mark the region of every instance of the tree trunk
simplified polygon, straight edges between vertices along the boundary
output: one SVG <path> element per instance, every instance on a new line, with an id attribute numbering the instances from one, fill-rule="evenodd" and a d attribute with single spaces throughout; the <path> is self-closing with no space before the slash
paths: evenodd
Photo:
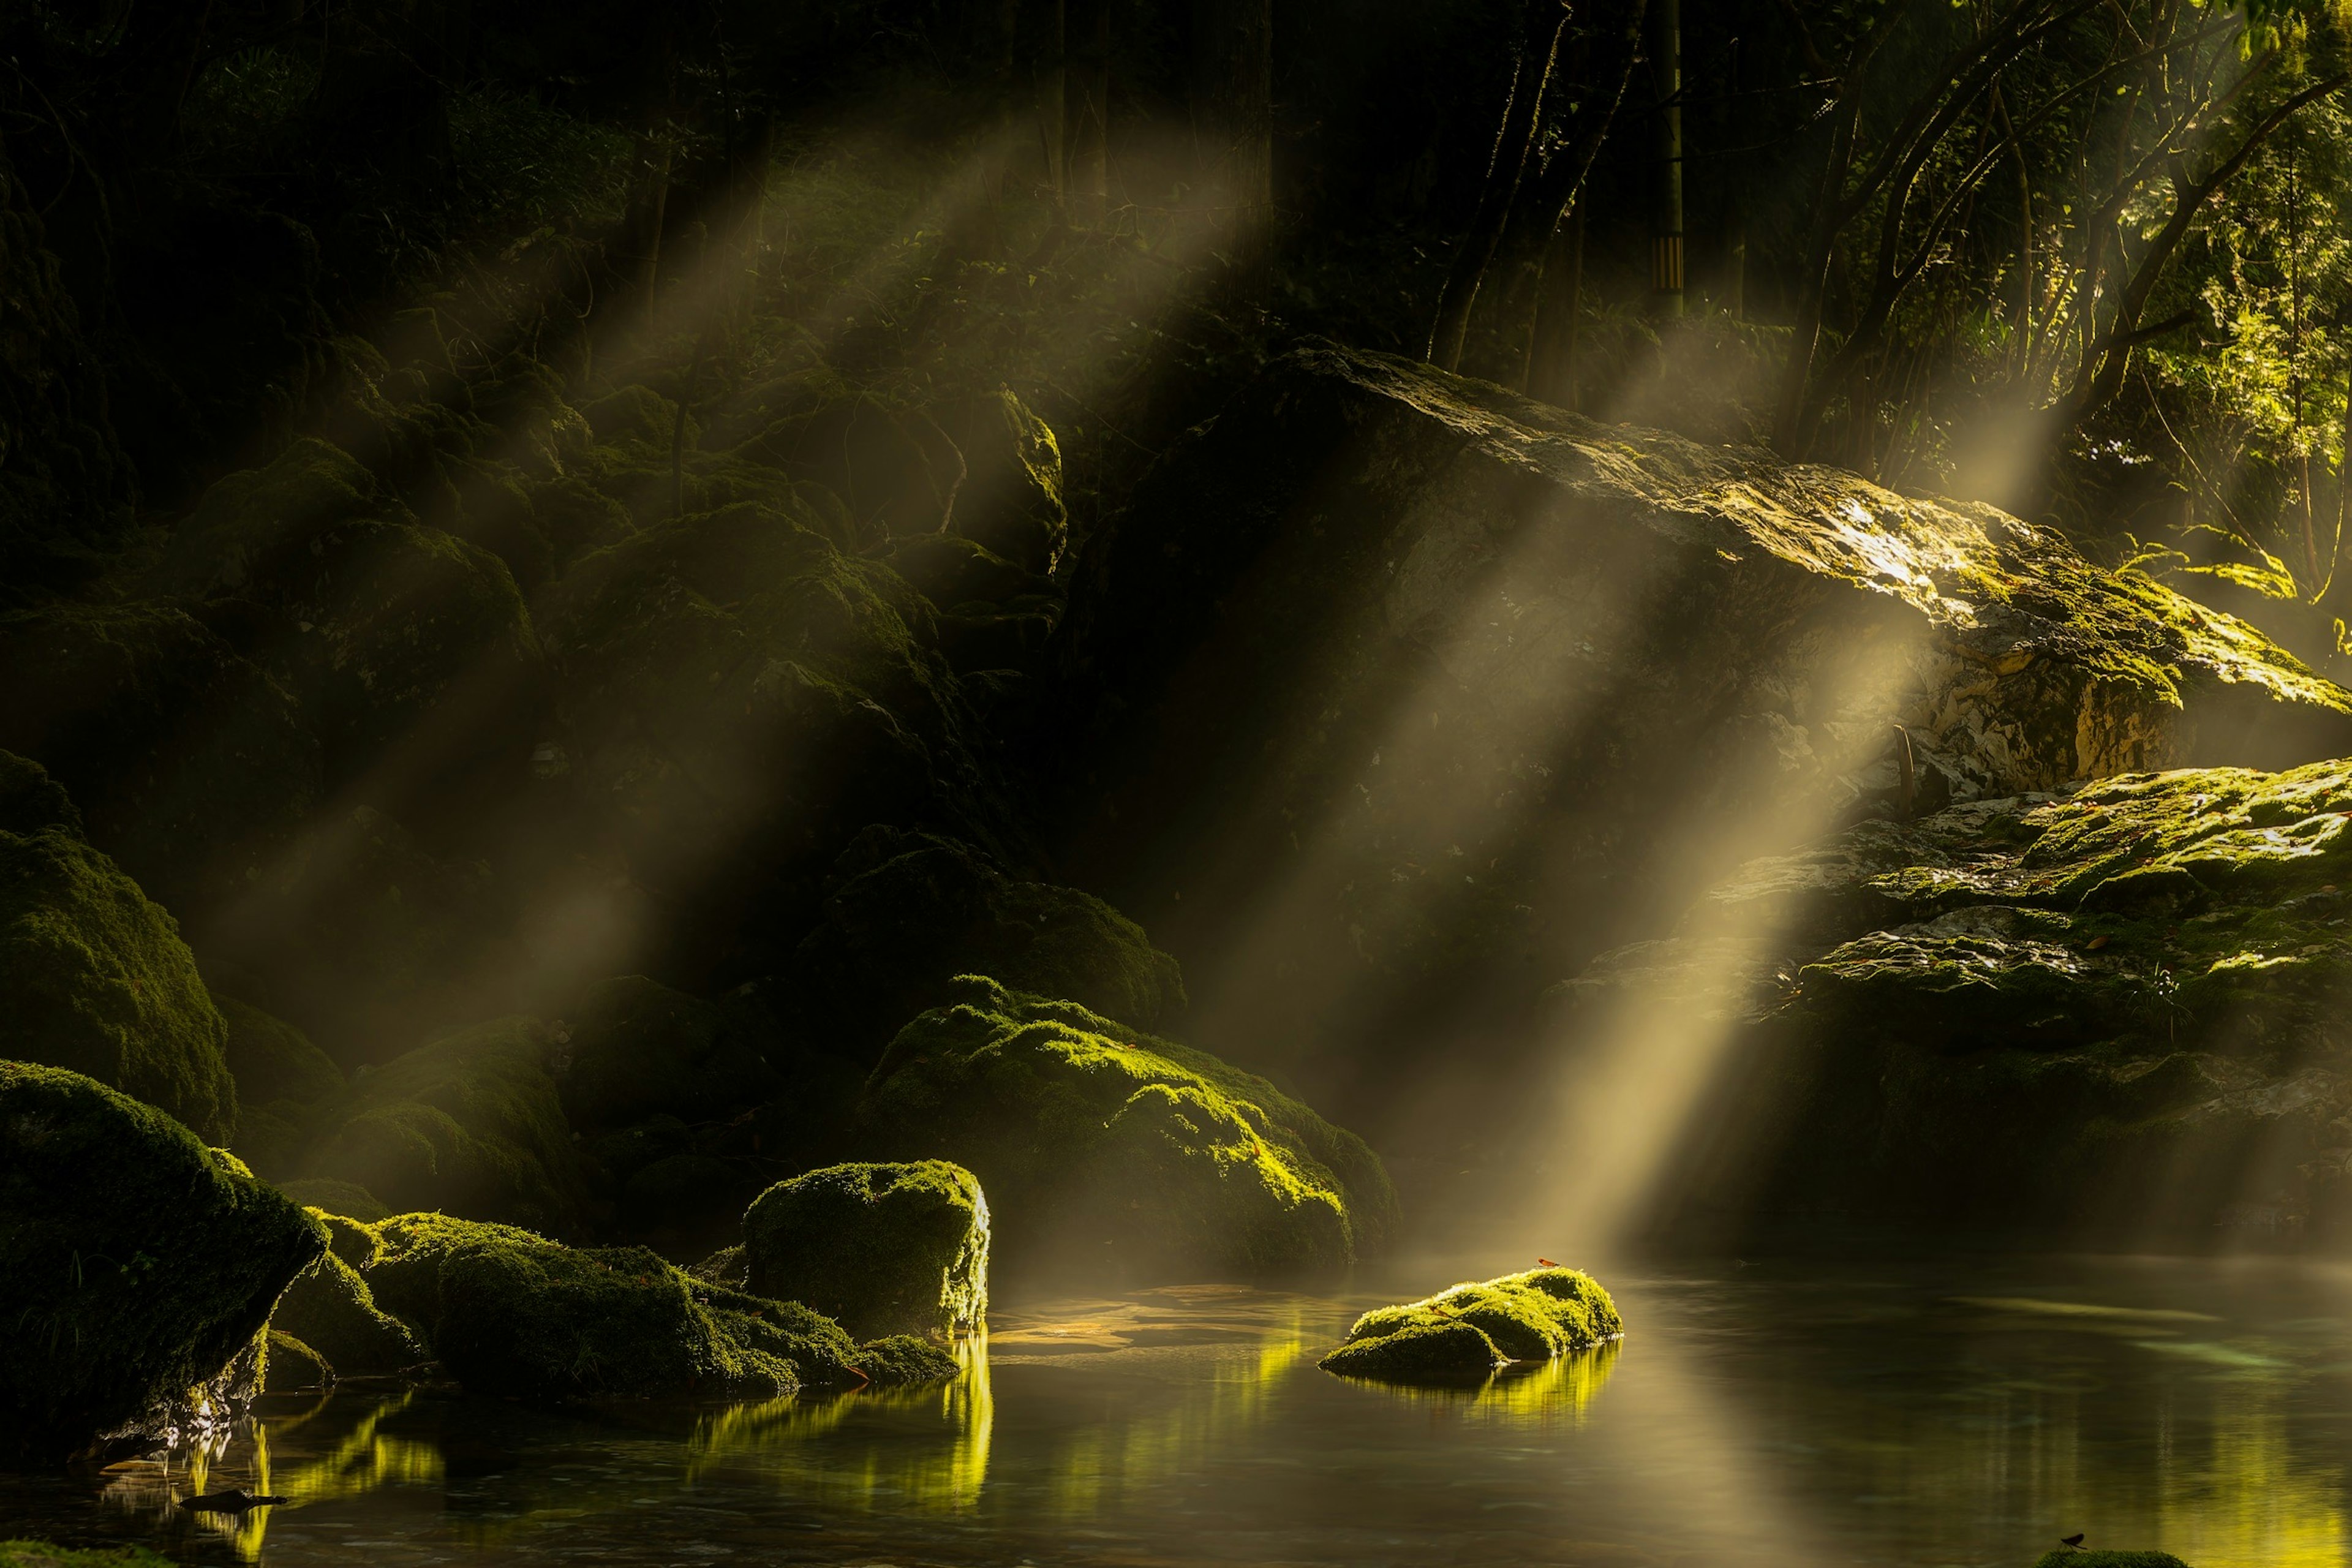
<path id="1" fill-rule="evenodd" d="M 1039 7 L 1041 28 L 1036 67 L 1035 99 L 1045 179 L 1060 225 L 1067 222 L 1066 120 L 1067 34 L 1066 0 L 1047 0 Z"/>
<path id="2" fill-rule="evenodd" d="M 1566 21 L 1566 12 L 1558 0 L 1527 0 L 1518 58 L 1487 170 L 1471 223 L 1448 268 L 1424 358 L 1444 369 L 1458 370 L 1477 291 L 1503 238 L 1535 146 L 1544 97 Z"/>
<path id="3" fill-rule="evenodd" d="M 1579 199 L 1568 221 L 1555 233 L 1538 279 L 1537 309 L 1522 388 L 1530 396 L 1573 411 L 1578 406 L 1575 358 L 1578 334 L 1587 204 Z"/>
<path id="4" fill-rule="evenodd" d="M 629 279 L 641 295 L 650 295 L 658 276 L 662 237 L 672 170 L 673 150 L 670 125 L 675 83 L 676 17 L 667 7 L 657 7 L 652 12 L 645 49 L 646 76 L 642 83 L 635 176 L 632 182 L 626 226 Z"/>
<path id="5" fill-rule="evenodd" d="M 1098 226 L 1105 216 L 1108 200 L 1108 115 L 1112 0 L 1067 0 L 1066 37 L 1072 47 L 1065 80 L 1065 160 L 1071 221 Z"/>
<path id="6" fill-rule="evenodd" d="M 1656 174 L 1655 177 L 1651 306 L 1659 316 L 1681 317 L 1685 307 L 1684 164 L 1682 129 L 1679 0 L 1652 0 L 1649 9 L 1651 39 L 1649 51 L 1656 113 Z"/>
<path id="7" fill-rule="evenodd" d="M 1192 98 L 1201 203 L 1216 216 L 1230 255 L 1244 273 L 1254 274 L 1261 264 L 1273 213 L 1272 90 L 1273 25 L 1271 0 L 1197 0 L 1193 7 L 1193 64 Z"/>

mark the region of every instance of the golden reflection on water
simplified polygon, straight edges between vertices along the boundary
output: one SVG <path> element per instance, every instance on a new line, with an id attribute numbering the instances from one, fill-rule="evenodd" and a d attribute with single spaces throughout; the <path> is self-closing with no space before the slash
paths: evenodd
<path id="1" fill-rule="evenodd" d="M 1469 1425 L 1530 1431 L 1571 1429 L 1584 1426 L 1591 1405 L 1610 1378 L 1622 1350 L 1622 1340 L 1612 1340 L 1590 1349 L 1536 1363 L 1517 1363 L 1503 1369 L 1475 1388 L 1421 1389 L 1349 1380 L 1350 1384 L 1395 1403 L 1429 1408 L 1432 1414 Z"/>
<path id="2" fill-rule="evenodd" d="M 957 1341 L 958 1376 L 941 1384 L 908 1390 L 865 1390 L 832 1395 L 794 1395 L 728 1408 L 699 1419 L 689 1440 L 687 1477 L 691 1483 L 720 1467 L 746 1463 L 773 1465 L 799 1497 L 811 1495 L 827 1505 L 862 1510 L 956 1512 L 974 1506 L 987 1476 L 994 1418 L 986 1331 Z M 910 1417 L 927 1412 L 936 1417 L 936 1426 L 910 1424 Z"/>

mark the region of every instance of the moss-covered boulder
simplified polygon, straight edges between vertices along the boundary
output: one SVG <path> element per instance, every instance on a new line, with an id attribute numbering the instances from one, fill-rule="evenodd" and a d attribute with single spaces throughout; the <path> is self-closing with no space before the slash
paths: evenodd
<path id="1" fill-rule="evenodd" d="M 941 837 L 877 826 L 861 833 L 837 860 L 819 922 L 795 951 L 788 974 L 798 1031 L 812 1046 L 868 1062 L 908 1018 L 945 1000 L 954 975 L 986 973 L 1015 992 L 1069 999 L 1097 1014 L 1143 1030 L 1166 1028 L 1181 1018 L 1186 1001 L 1179 963 L 1151 945 L 1144 931 L 1100 900 L 1077 889 L 1013 878 L 973 847 Z"/>
<path id="2" fill-rule="evenodd" d="M 90 837 L 155 896 L 188 917 L 221 906 L 244 888 L 248 869 L 268 864 L 320 801 L 320 753 L 293 695 L 240 647 L 247 629 L 235 615 L 218 615 L 210 625 L 182 606 L 160 604 L 53 605 L 0 616 L 0 745 L 38 761 L 76 800 Z"/>
<path id="3" fill-rule="evenodd" d="M 538 1399 L 681 1394 L 771 1395 L 805 1384 L 856 1384 L 856 1348 L 836 1325 L 802 1306 L 765 1300 L 688 1276 L 645 1247 L 569 1248 L 519 1228 L 411 1214 L 369 1227 L 380 1248 L 362 1272 L 381 1305 L 414 1327 L 445 1371 L 473 1391 Z"/>
<path id="4" fill-rule="evenodd" d="M 2189 1568 L 2188 1564 L 2172 1554 L 2153 1551 L 2054 1550 L 2036 1562 L 2035 1568 Z"/>
<path id="5" fill-rule="evenodd" d="M 10 1329 L 0 1340 L 0 1398 L 10 1416 L 0 1435 L 0 1458 L 35 1464 L 108 1452 L 117 1441 L 139 1439 L 194 1389 L 215 1382 L 236 1357 L 250 1352 L 283 1288 L 325 1251 L 326 1236 L 297 1205 L 234 1166 L 163 1113 L 72 1071 L 18 1062 L 0 1062 L 0 1318 Z"/>
<path id="6" fill-rule="evenodd" d="M 583 1190 L 579 1161 L 552 1069 L 557 1045 L 543 1024 L 518 1016 L 449 1033 L 358 1078 L 323 1106 L 301 1174 L 361 1185 L 394 1209 L 438 1209 L 454 1215 L 560 1229 L 573 1224 Z"/>
<path id="7" fill-rule="evenodd" d="M 1134 1276 L 1265 1274 L 1336 1267 L 1379 1249 L 1394 1224 L 1394 1197 L 1379 1159 L 1361 1142 L 1265 1081 L 1199 1051 L 1135 1031 L 1071 1003 L 1019 995 L 983 977 L 958 980 L 956 1001 L 912 1020 L 891 1043 L 859 1103 L 850 1141 L 860 1154 L 879 1159 L 945 1158 L 974 1173 L 990 1196 L 1000 1257 L 1024 1266 L 1055 1257 Z"/>
<path id="8" fill-rule="evenodd" d="M 171 1568 L 171 1561 L 142 1547 L 131 1546 L 100 1549 L 75 1549 L 31 1540 L 0 1541 L 0 1568 Z"/>
<path id="9" fill-rule="evenodd" d="M 1690 1146 L 1670 1153 L 1664 1223 L 1750 1225 L 1800 1214 L 2165 1245 L 2289 1245 L 2352 1222 L 2344 1131 L 2352 1047 L 2337 1004 L 2351 978 L 2352 764 L 2328 762 L 2274 774 L 2228 768 L 2121 775 L 2073 790 L 1957 805 L 1914 823 L 1865 823 L 1794 854 L 1751 861 L 1694 905 L 1676 937 L 1603 957 L 1559 990 L 1561 1058 L 1631 1037 L 1661 1017 L 1706 1016 L 1729 1042 L 1721 1110 L 1692 1119 Z"/>
<path id="10" fill-rule="evenodd" d="M 25 837 L 53 826 L 79 836 L 84 832 L 83 818 L 66 790 L 38 763 L 9 752 L 0 750 L 0 831 Z"/>
<path id="11" fill-rule="evenodd" d="M 338 1380 L 334 1367 L 321 1353 L 290 1334 L 273 1328 L 266 1335 L 267 1352 L 260 1382 L 260 1392 L 268 1394 L 304 1392 L 331 1387 Z"/>
<path id="12" fill-rule="evenodd" d="M 378 1308 L 368 1284 L 356 1267 L 331 1249 L 297 1279 L 279 1300 L 269 1321 L 273 1331 L 289 1334 L 325 1359 L 334 1373 L 345 1376 L 390 1374 L 418 1365 L 428 1358 L 405 1324 Z M 362 1223 L 322 1214 L 315 1216 L 333 1229 L 338 1219 L 346 1226 Z"/>
<path id="13" fill-rule="evenodd" d="M 953 1354 L 929 1340 L 911 1335 L 891 1335 L 858 1346 L 856 1369 L 871 1386 L 881 1388 L 915 1386 L 955 1377 L 961 1370 Z"/>
<path id="14" fill-rule="evenodd" d="M 1589 1276 L 1573 1269 L 1549 1267 L 1485 1281 L 1464 1283 L 1422 1300 L 1365 1312 L 1351 1325 L 1344 1343 L 1319 1363 L 1327 1370 L 1342 1374 L 1405 1382 L 1482 1376 L 1501 1362 L 1545 1360 L 1595 1345 L 1622 1333 L 1622 1321 L 1606 1290 Z"/>
<path id="15" fill-rule="evenodd" d="M 980 1328 L 985 1318 L 990 1235 L 988 1205 L 971 1173 L 940 1160 L 904 1164 L 848 1164 L 812 1172 L 768 1189 L 742 1215 L 747 1287 L 753 1294 L 804 1302 L 861 1339 L 902 1334 L 947 1336 Z"/>
<path id="16" fill-rule="evenodd" d="M 225 1057 L 227 1030 L 172 918 L 102 854 L 65 828 L 50 826 L 25 836 L 0 829 L 0 1056 L 71 1068 L 159 1107 L 214 1142 L 225 1142 L 236 1123 L 237 1096 Z"/>
<path id="17" fill-rule="evenodd" d="M 2095 564 L 2053 530 L 1972 504 L 1899 494 L 1839 470 L 1588 419 L 1404 360 L 1311 344 L 1286 356 L 1159 462 L 1083 550 L 1056 643 L 1062 744 L 1039 768 L 1069 826 L 1056 866 L 1146 925 L 1219 1000 L 1230 1047 L 1308 1080 L 1386 1083 L 1405 1126 L 1468 1064 L 1425 1049 L 1470 994 L 1526 1001 L 1591 954 L 1657 931 L 1731 864 L 1799 844 L 1827 826 L 2142 769 L 2215 761 L 2285 766 L 2352 751 L 2352 699 L 2253 629 L 2141 574 Z M 1482 1063 L 1499 1077 L 1522 1068 L 1499 1047 Z"/>
<path id="18" fill-rule="evenodd" d="M 341 1215 L 360 1222 L 371 1222 L 390 1217 L 392 1210 L 365 1188 L 352 1183 L 328 1179 L 299 1178 L 277 1184 L 289 1197 L 330 1217 Z"/>

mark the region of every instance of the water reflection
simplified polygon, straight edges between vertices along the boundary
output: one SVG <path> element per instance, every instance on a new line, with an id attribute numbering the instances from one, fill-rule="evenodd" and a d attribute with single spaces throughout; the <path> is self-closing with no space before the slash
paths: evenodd
<path id="1" fill-rule="evenodd" d="M 689 1440 L 687 1479 L 698 1481 L 720 1467 L 759 1468 L 792 1485 L 794 1494 L 838 1508 L 934 1511 L 969 1510 L 977 1502 L 987 1476 L 994 1415 L 985 1333 L 964 1337 L 955 1347 L 960 1374 L 944 1384 L 925 1388 L 794 1396 L 734 1406 L 700 1418 Z"/>
<path id="2" fill-rule="evenodd" d="M 2352 1277 L 2307 1268 L 2220 1279 L 2210 1266 L 2020 1261 L 1998 1268 L 1622 1278 L 1630 1340 L 1461 1390 L 1409 1391 L 1328 1377 L 1313 1364 L 1365 1303 L 1216 1286 L 1000 1311 L 991 1337 L 962 1346 L 959 1377 L 942 1386 L 728 1405 L 636 1404 L 551 1411 L 424 1388 L 345 1384 L 323 1399 L 274 1396 L 231 1439 L 87 1478 L 0 1478 L 8 1532 L 144 1542 L 188 1564 L 601 1564 L 636 1568 L 701 1560 L 970 1563 L 1478 1562 L 1483 1564 L 2022 1564 L 2079 1529 L 2096 1545 L 2163 1548 L 2200 1568 L 2312 1568 L 2352 1560 L 2345 1520 L 2352 1436 Z M 289 1504 L 240 1516 L 186 1515 L 175 1500 L 227 1486 L 288 1496 Z"/>

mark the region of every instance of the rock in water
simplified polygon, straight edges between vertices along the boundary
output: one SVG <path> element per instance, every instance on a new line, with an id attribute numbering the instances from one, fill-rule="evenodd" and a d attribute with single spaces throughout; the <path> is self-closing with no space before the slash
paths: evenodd
<path id="1" fill-rule="evenodd" d="M 283 1288 L 326 1250 L 326 1236 L 298 1206 L 224 1159 L 168 1117 L 77 1073 L 20 1062 L 0 1062 L 0 1318 L 11 1330 L 0 1342 L 0 1386 L 7 1418 L 0 1426 L 0 1458 L 43 1464 L 107 1452 L 111 1441 L 146 1434 L 253 1346 Z"/>
<path id="2" fill-rule="evenodd" d="M 66 827 L 52 826 L 26 835 L 0 830 L 0 1054 L 71 1068 L 159 1107 L 211 1141 L 225 1142 L 236 1122 L 236 1095 L 225 1057 L 227 1030 L 170 914 L 153 903 L 108 858 Z"/>
<path id="3" fill-rule="evenodd" d="M 949 1334 L 978 1328 L 985 1318 L 990 1235 L 988 1206 L 977 1179 L 969 1171 L 939 1160 L 908 1164 L 848 1164 L 815 1171 L 772 1187 L 751 1205 L 743 1218 L 746 1285 L 752 1294 L 806 1303 L 861 1339 L 898 1334 Z"/>
<path id="4" fill-rule="evenodd" d="M 417 1213 L 363 1227 L 381 1249 L 361 1271 L 381 1306 L 416 1330 L 445 1370 L 471 1391 L 542 1400 L 684 1394 L 773 1396 L 806 1384 L 855 1384 L 856 1348 L 836 1324 L 801 1305 L 766 1300 L 690 1277 L 644 1247 L 571 1248 L 513 1227 Z"/>
<path id="5" fill-rule="evenodd" d="M 1027 1264 L 1051 1255 L 1136 1278 L 1232 1271 L 1264 1274 L 1339 1266 L 1378 1249 L 1394 1224 L 1394 1197 L 1381 1161 L 1362 1142 L 1265 1082 L 1204 1053 L 1134 1031 L 1070 1003 L 1019 995 L 983 977 L 961 977 L 956 1004 L 925 1014 L 902 1029 L 875 1070 L 850 1135 L 857 1152 L 883 1158 L 945 1157 L 973 1172 L 991 1196 L 997 1249 Z"/>
<path id="6" fill-rule="evenodd" d="M 424 1363 L 427 1357 L 408 1327 L 379 1309 L 364 1279 L 352 1264 L 331 1249 L 289 1287 L 271 1315 L 270 1329 L 291 1337 L 326 1362 L 335 1375 L 358 1376 L 394 1373 Z"/>
<path id="7" fill-rule="evenodd" d="M 1706 1017 L 1727 1037 L 1723 1116 L 1703 1120 L 1664 1163 L 1674 1180 L 1658 1222 L 1744 1227 L 1801 1214 L 1891 1223 L 1954 1225 L 2115 1243 L 2278 1245 L 2352 1229 L 2342 1118 L 2352 1114 L 2352 1066 L 2339 1025 L 2340 1000 L 2351 980 L 2352 763 L 2326 763 L 2278 773 L 2223 768 L 2118 776 L 2078 790 L 1957 805 L 1913 824 L 1865 823 L 1796 853 L 1752 861 L 1697 901 L 1675 936 L 1604 954 L 1557 992 L 1563 1061 L 1590 1041 L 1632 1038 L 1664 1016 Z"/>
<path id="8" fill-rule="evenodd" d="M 1595 1345 L 1623 1333 L 1622 1321 L 1607 1291 L 1589 1276 L 1573 1269 L 1550 1267 L 1476 1283 L 1464 1283 L 1423 1300 L 1366 1312 L 1350 1327 L 1344 1343 L 1318 1363 L 1332 1373 L 1392 1382 L 1446 1382 L 1482 1378 L 1504 1362 L 1544 1360 Z"/>
<path id="9" fill-rule="evenodd" d="M 2065 1550 L 2051 1552 L 2037 1562 L 2034 1568 L 2189 1568 L 2188 1564 L 2169 1553 L 2147 1551 Z"/>
<path id="10" fill-rule="evenodd" d="M 1469 988 L 1527 995 L 1529 980 L 1663 921 L 1727 867 L 1899 802 L 1893 725 L 1911 738 L 1917 812 L 2094 776 L 2208 760 L 2278 766 L 2352 752 L 2352 700 L 2249 627 L 2141 576 L 2095 566 L 2054 532 L 1979 506 L 1902 496 L 1841 471 L 1588 420 L 1418 363 L 1322 346 L 1289 354 L 1141 482 L 1129 510 L 1086 542 L 1060 642 L 1065 700 L 1080 718 L 1061 764 L 1076 828 L 1063 869 L 1144 922 L 1185 964 L 1195 1000 L 1215 996 L 1214 1026 L 1262 1059 L 1302 1062 L 1313 1043 L 1359 1079 L 1382 1032 L 1400 1065 L 1423 1051 L 1439 1011 Z"/>

